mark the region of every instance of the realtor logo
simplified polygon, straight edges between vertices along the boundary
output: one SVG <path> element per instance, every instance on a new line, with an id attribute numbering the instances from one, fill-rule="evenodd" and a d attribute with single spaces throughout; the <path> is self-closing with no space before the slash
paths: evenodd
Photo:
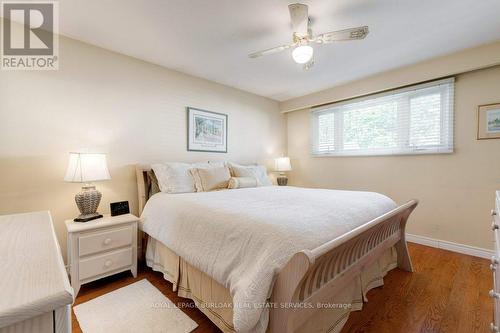
<path id="1" fill-rule="evenodd" d="M 1 57 L 0 66 L 2 70 L 58 70 L 58 2 L 33 2 L 3 1 L 1 4 L 2 27 L 1 40 Z"/>

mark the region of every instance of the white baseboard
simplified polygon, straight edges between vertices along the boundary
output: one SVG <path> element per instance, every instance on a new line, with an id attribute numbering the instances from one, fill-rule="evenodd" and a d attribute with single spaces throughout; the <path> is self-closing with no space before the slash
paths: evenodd
<path id="1" fill-rule="evenodd" d="M 436 248 L 438 248 L 450 251 L 482 258 L 490 259 L 494 255 L 494 251 L 486 249 L 465 245 L 447 241 L 435 239 L 429 237 L 421 236 L 410 234 L 406 234 L 406 241 L 411 242 Z"/>

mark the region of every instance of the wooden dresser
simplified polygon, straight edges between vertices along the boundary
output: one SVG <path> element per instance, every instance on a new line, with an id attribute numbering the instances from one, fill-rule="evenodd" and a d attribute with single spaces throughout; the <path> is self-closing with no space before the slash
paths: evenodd
<path id="1" fill-rule="evenodd" d="M 493 288 L 489 293 L 492 298 L 494 302 L 494 316 L 493 321 L 490 328 L 492 332 L 500 332 L 500 191 L 496 191 L 495 209 L 491 211 L 492 219 L 492 228 L 494 235 L 495 248 L 494 249 L 494 255 L 491 260 L 492 262 L 490 267 L 493 273 Z"/>
<path id="2" fill-rule="evenodd" d="M 35 332 L 43 333 L 52 332 L 61 333 L 71 332 L 71 305 L 73 301 L 73 291 L 70 285 L 54 230 L 51 217 L 49 211 L 0 216 L 0 333 L 22 333 Z"/>

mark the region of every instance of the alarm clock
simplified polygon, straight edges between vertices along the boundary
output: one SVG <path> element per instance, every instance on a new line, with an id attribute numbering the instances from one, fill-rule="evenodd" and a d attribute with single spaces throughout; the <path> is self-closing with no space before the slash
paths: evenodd
<path id="1" fill-rule="evenodd" d="M 111 216 L 116 216 L 120 215 L 129 214 L 130 213 L 128 201 L 121 201 L 123 202 L 119 202 L 111 203 L 110 206 Z"/>

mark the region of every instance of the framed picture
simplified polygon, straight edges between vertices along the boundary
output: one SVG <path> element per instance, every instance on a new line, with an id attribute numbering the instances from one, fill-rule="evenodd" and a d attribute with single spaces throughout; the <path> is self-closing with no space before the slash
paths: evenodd
<path id="1" fill-rule="evenodd" d="M 496 139 L 500 138 L 500 102 L 495 104 L 481 105 L 478 108 L 478 126 L 477 139 Z"/>
<path id="2" fill-rule="evenodd" d="M 216 152 L 227 153 L 227 125 L 228 115 L 189 107 L 187 107 L 188 124 L 188 136 L 187 151 Z"/>

